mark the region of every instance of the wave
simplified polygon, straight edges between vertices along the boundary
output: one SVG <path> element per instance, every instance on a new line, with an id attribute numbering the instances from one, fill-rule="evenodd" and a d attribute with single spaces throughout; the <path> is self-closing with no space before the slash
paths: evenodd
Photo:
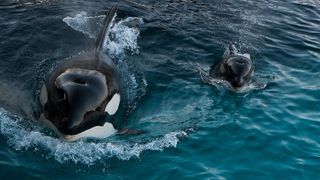
<path id="1" fill-rule="evenodd" d="M 140 157 L 141 153 L 147 150 L 162 151 L 166 148 L 172 147 L 176 147 L 179 141 L 179 139 L 187 136 L 187 131 L 182 130 L 168 133 L 160 137 L 154 138 L 148 141 L 140 142 L 91 142 L 82 140 L 70 143 L 53 137 L 46 133 L 44 129 L 39 126 L 35 125 L 20 117 L 12 115 L 4 109 L 0 109 L 0 132 L 7 140 L 8 144 L 18 151 L 31 149 L 34 151 L 39 151 L 44 153 L 47 157 L 56 159 L 58 162 L 63 163 L 69 162 L 86 164 L 87 165 L 92 165 L 98 161 L 103 162 L 108 160 L 109 158 L 116 157 L 121 160 L 128 160 L 134 157 Z"/>

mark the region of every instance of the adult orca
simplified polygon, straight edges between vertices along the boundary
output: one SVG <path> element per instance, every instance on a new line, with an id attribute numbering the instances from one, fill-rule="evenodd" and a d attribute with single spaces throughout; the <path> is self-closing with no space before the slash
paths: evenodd
<path id="1" fill-rule="evenodd" d="M 89 51 L 68 59 L 53 70 L 43 85 L 40 92 L 40 98 L 41 111 L 40 120 L 53 129 L 59 136 L 68 141 L 73 141 L 83 137 L 96 138 L 102 138 L 107 137 L 117 132 L 110 120 L 115 116 L 118 110 L 122 96 L 119 78 L 119 72 L 112 60 L 103 51 L 103 46 L 110 27 L 116 13 L 116 6 L 113 6 L 108 12 L 103 22 L 103 26 L 99 33 L 93 50 Z"/>
<path id="2" fill-rule="evenodd" d="M 251 82 L 254 71 L 254 68 L 249 54 L 243 54 L 245 55 L 239 54 L 238 55 L 237 50 L 234 44 L 230 44 L 229 47 L 228 51 L 226 51 L 225 58 L 220 62 L 216 65 L 211 66 L 209 76 L 216 79 L 221 79 L 227 81 L 231 87 L 235 90 L 239 89 L 250 82 Z"/>

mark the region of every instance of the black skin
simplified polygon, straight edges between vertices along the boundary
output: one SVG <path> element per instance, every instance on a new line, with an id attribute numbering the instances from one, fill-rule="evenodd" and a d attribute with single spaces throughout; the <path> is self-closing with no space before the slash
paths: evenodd
<path id="1" fill-rule="evenodd" d="M 101 126 L 107 121 L 111 123 L 117 128 L 116 126 L 114 115 L 109 115 L 104 111 L 107 104 L 116 93 L 121 96 L 120 88 L 118 82 L 120 82 L 119 72 L 111 59 L 103 53 L 103 45 L 112 21 L 115 16 L 117 7 L 113 5 L 106 15 L 106 17 L 103 22 L 103 27 L 98 35 L 94 50 L 83 53 L 80 55 L 69 59 L 61 64 L 52 71 L 46 81 L 44 86 L 47 91 L 47 100 L 41 108 L 45 118 L 50 121 L 61 134 L 68 135 L 72 135 L 80 133 L 94 126 Z M 140 130 L 133 130 L 128 129 L 121 131 L 121 134 L 139 134 Z"/>
<path id="2" fill-rule="evenodd" d="M 107 13 L 103 23 L 103 27 L 98 35 L 94 50 L 83 53 L 80 55 L 69 59 L 54 69 L 45 83 L 45 87 L 47 91 L 47 101 L 41 108 L 45 118 L 53 124 L 59 132 L 65 135 L 72 135 L 77 134 L 95 126 L 99 126 L 103 125 L 106 119 L 104 110 L 107 104 L 116 92 L 121 95 L 119 84 L 119 76 L 118 71 L 111 59 L 103 53 L 103 45 L 113 18 L 115 17 L 116 9 L 115 4 Z M 93 74 L 82 72 L 69 72 L 65 74 L 66 70 L 78 69 L 97 73 Z M 107 120 L 108 121 L 113 118 L 107 115 Z"/>
<path id="3" fill-rule="evenodd" d="M 104 108 L 116 92 L 117 93 L 122 94 L 119 84 L 118 84 L 120 76 L 116 67 L 109 57 L 100 52 L 91 51 L 84 53 L 79 56 L 70 59 L 59 66 L 51 73 L 48 79 L 45 83 L 48 93 L 48 101 L 42 108 L 46 119 L 48 119 L 59 131 L 61 133 L 65 135 L 72 135 L 77 134 L 95 126 L 102 126 L 107 121 L 113 124 L 117 128 L 118 128 L 115 121 L 116 118 L 104 112 Z M 101 104 L 97 104 L 97 99 L 100 99 L 104 97 L 104 92 L 101 87 L 101 79 L 92 75 L 88 75 L 82 74 L 82 75 L 70 73 L 65 76 L 62 82 L 68 82 L 67 83 L 72 82 L 71 86 L 61 87 L 57 87 L 57 77 L 70 68 L 84 69 L 89 70 L 95 70 L 101 73 L 105 76 L 108 90 L 107 96 Z M 121 135 L 136 135 L 143 134 L 145 131 L 134 129 L 129 129 L 125 128 L 120 130 L 118 134 Z M 93 106 L 87 106 L 88 104 L 92 104 L 98 108 L 91 110 L 89 109 Z M 82 115 L 84 116 L 77 117 L 77 115 Z"/>
<path id="4" fill-rule="evenodd" d="M 91 51 L 70 59 L 56 68 L 51 74 L 45 83 L 48 94 L 48 100 L 43 109 L 46 120 L 47 119 L 63 134 L 73 135 L 95 126 L 104 124 L 106 114 L 103 109 L 116 92 L 117 93 L 121 94 L 119 84 L 119 77 L 117 69 L 109 57 L 99 52 Z M 95 76 L 89 75 L 82 75 L 70 73 L 65 77 L 63 81 L 72 82 L 72 86 L 62 87 L 57 87 L 57 77 L 70 68 L 84 69 L 89 70 L 95 70 L 101 73 L 105 76 L 108 90 L 107 97 L 104 97 L 105 92 L 101 90 L 101 80 Z M 94 104 L 99 98 L 103 102 L 100 104 Z M 92 104 L 91 106 L 87 106 L 88 102 Z M 83 115 L 83 117 L 77 117 L 77 115 Z M 96 109 L 92 109 L 92 107 L 96 107 Z"/>
<path id="5" fill-rule="evenodd" d="M 239 55 L 231 54 L 221 62 L 219 63 L 215 66 L 211 67 L 210 72 L 210 76 L 214 78 L 217 78 L 225 80 L 229 82 L 231 86 L 235 89 L 238 89 L 242 87 L 246 84 L 251 81 L 253 74 L 253 67 L 252 62 L 249 58 Z"/>

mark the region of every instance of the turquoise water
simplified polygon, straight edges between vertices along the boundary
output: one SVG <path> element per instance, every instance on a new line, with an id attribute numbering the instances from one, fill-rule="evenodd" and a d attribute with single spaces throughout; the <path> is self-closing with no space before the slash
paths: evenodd
<path id="1" fill-rule="evenodd" d="M 188 1 L 103 1 L 21 0 L 14 1 L 2 0 L 0 4 L 0 178 L 34 178 L 125 179 L 141 178 L 146 179 L 171 179 L 178 178 L 203 179 L 317 179 L 320 171 L 320 102 L 320 2 L 315 0 L 274 1 L 217 1 Z M 68 143 L 60 140 L 49 130 L 36 123 L 33 113 L 37 111 L 36 103 L 40 85 L 52 69 L 67 58 L 94 47 L 94 38 L 105 11 L 113 3 L 118 4 L 118 12 L 110 37 L 105 46 L 105 52 L 111 56 L 121 71 L 128 100 L 124 118 L 119 120 L 126 127 L 142 129 L 147 133 L 136 136 L 116 136 L 101 140 Z M 241 53 L 249 53 L 255 65 L 255 81 L 263 85 L 258 87 L 251 85 L 244 92 L 236 93 L 218 85 L 202 84 L 199 68 L 204 70 L 221 59 L 228 43 L 235 43 Z"/>

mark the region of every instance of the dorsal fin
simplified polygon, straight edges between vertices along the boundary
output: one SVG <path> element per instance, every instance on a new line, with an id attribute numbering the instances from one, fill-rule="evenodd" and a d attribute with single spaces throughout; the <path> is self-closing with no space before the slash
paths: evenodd
<path id="1" fill-rule="evenodd" d="M 229 47 L 229 55 L 234 55 L 238 54 L 237 49 L 234 44 L 230 44 Z"/>
<path id="2" fill-rule="evenodd" d="M 103 26 L 98 35 L 96 41 L 96 51 L 98 51 L 102 50 L 104 44 L 105 38 L 108 34 L 107 32 L 109 29 L 113 19 L 115 17 L 116 11 L 116 5 L 113 5 L 106 15 L 105 20 L 104 18 Z"/>

